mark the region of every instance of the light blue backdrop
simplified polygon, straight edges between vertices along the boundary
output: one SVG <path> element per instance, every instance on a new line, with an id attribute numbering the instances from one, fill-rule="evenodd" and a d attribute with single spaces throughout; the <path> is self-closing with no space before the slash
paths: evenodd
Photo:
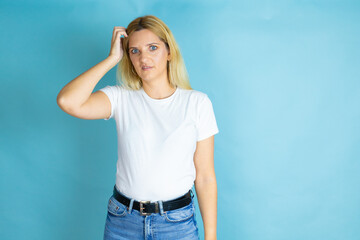
<path id="1" fill-rule="evenodd" d="M 138 0 L 110 1 L 91 0 L 69 1 L 19 1 L 1 0 L 0 5 L 1 93 L 0 108 L 0 239 L 56 240 L 71 239 L 102 239 L 107 203 L 115 180 L 117 149 L 115 121 L 77 119 L 63 112 L 56 104 L 56 97 L 61 88 L 75 77 L 101 61 L 109 54 L 113 26 L 125 26 L 136 17 L 151 14 L 158 16 L 168 24 L 180 46 L 194 89 L 207 93 L 212 101 L 220 132 L 215 138 L 215 163 L 218 185 L 218 239 L 267 240 L 360 240 L 360 132 L 360 4 L 356 1 L 327 0 L 267 1 L 189 1 L 142 1 Z M 100 81 L 95 90 L 115 83 L 115 67 Z M 203 235 L 202 222 L 198 211 L 199 229 Z"/>

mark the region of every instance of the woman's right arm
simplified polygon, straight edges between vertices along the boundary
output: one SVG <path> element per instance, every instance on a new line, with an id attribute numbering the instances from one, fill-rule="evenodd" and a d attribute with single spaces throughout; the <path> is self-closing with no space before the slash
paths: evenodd
<path id="1" fill-rule="evenodd" d="M 57 97 L 57 104 L 63 111 L 75 117 L 83 119 L 102 119 L 110 116 L 111 110 L 111 104 L 106 94 L 101 91 L 92 92 L 97 84 L 107 72 L 113 68 L 121 59 L 123 55 L 123 51 L 121 45 L 120 35 L 127 37 L 127 35 L 124 27 L 114 27 L 110 53 L 107 58 L 80 75 L 74 79 L 62 88 Z"/>
<path id="2" fill-rule="evenodd" d="M 117 64 L 116 60 L 109 56 L 105 59 L 68 83 L 58 94 L 57 99 L 58 106 L 65 112 L 75 117 L 85 119 L 101 119 L 110 116 L 111 108 L 110 102 L 106 94 L 100 91 L 93 93 L 92 92 L 96 85 L 107 72 Z"/>

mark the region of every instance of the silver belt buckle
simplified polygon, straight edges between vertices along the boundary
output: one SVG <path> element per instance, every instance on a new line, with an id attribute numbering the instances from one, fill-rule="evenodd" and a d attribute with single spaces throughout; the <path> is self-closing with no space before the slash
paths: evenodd
<path id="1" fill-rule="evenodd" d="M 147 204 L 151 202 L 149 201 L 139 201 L 140 207 L 140 215 L 145 216 L 151 215 L 151 213 L 149 213 L 143 212 L 145 208 L 143 205 L 143 204 Z"/>

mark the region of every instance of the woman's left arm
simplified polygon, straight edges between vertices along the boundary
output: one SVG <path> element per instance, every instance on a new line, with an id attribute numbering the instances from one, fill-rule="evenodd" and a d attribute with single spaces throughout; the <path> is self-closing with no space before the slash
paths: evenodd
<path id="1" fill-rule="evenodd" d="M 196 172 L 195 188 L 199 205 L 200 211 L 203 221 L 204 226 L 205 240 L 211 240 L 216 239 L 217 217 L 217 186 L 214 167 L 214 134 L 213 136 L 198 142 L 194 156 L 194 161 Z"/>

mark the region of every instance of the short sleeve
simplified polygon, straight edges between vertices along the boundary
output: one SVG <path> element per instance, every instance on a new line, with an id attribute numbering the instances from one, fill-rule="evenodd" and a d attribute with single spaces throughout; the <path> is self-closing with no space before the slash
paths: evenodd
<path id="1" fill-rule="evenodd" d="M 116 86 L 107 86 L 101 89 L 98 90 L 101 91 L 105 93 L 109 99 L 111 104 L 111 114 L 109 118 L 104 118 L 104 120 L 108 120 L 114 117 L 117 108 L 118 100 L 118 96 L 120 92 L 120 91 L 119 87 L 115 85 Z"/>
<path id="2" fill-rule="evenodd" d="M 197 141 L 200 141 L 218 133 L 219 132 L 215 116 L 213 109 L 212 103 L 207 95 L 205 95 L 204 99 L 201 100 L 198 107 L 197 125 L 197 129 L 198 133 Z"/>

